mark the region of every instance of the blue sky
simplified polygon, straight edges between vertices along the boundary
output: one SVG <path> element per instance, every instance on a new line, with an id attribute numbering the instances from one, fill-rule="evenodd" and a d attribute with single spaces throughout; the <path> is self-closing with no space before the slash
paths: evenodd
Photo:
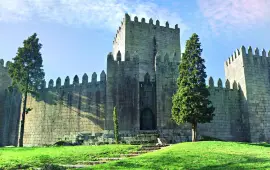
<path id="1" fill-rule="evenodd" d="M 224 61 L 238 48 L 242 45 L 246 46 L 259 47 L 260 53 L 264 47 L 267 53 L 270 49 L 269 43 L 270 39 L 269 29 L 270 23 L 270 0 L 155 0 L 97 0 L 99 1 L 90 0 L 0 0 L 0 57 L 7 61 L 15 57 L 18 47 L 21 46 L 24 39 L 36 32 L 43 46 L 42 53 L 47 83 L 49 79 L 56 80 L 57 77 L 61 77 L 63 83 L 64 78 L 69 75 L 71 79 L 77 74 L 80 78 L 80 83 L 83 74 L 87 73 L 90 77 L 94 71 L 99 75 L 103 69 L 106 71 L 106 56 L 112 49 L 112 42 L 118 27 L 125 13 L 128 12 L 133 18 L 136 14 L 140 18 L 145 17 L 147 22 L 151 18 L 160 20 L 163 26 L 168 19 L 171 27 L 178 23 L 181 30 L 181 46 L 184 50 L 186 40 L 195 32 L 199 35 L 202 44 L 203 52 L 202 56 L 206 61 L 207 72 L 208 76 L 212 76 L 216 83 L 218 78 L 224 79 Z"/>

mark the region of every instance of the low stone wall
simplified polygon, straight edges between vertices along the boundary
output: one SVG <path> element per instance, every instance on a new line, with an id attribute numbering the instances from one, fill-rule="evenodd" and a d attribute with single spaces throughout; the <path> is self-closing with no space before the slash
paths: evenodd
<path id="1" fill-rule="evenodd" d="M 191 141 L 191 133 L 187 132 L 184 133 L 177 130 L 168 129 L 161 133 L 160 131 L 136 132 L 130 132 L 128 133 L 124 131 L 119 133 L 120 140 L 122 143 L 131 144 L 142 144 L 153 143 L 157 143 L 157 138 L 164 138 L 169 143 L 175 143 Z M 98 133 L 94 134 L 88 133 L 81 133 L 79 138 L 78 139 L 85 145 L 106 144 L 111 144 L 115 143 L 115 141 L 113 131 L 103 131 L 106 133 Z"/>

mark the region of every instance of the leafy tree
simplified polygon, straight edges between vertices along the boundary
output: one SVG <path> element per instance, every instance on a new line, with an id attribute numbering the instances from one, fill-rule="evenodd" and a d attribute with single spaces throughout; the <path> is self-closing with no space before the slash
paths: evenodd
<path id="1" fill-rule="evenodd" d="M 23 145 L 24 126 L 25 122 L 25 118 L 26 114 L 30 112 L 32 109 L 26 107 L 27 101 L 27 95 L 30 94 L 37 97 L 38 95 L 38 91 L 41 87 L 45 74 L 43 68 L 42 62 L 43 62 L 40 51 L 43 45 L 39 43 L 39 40 L 36 33 L 35 33 L 27 39 L 23 41 L 23 47 L 19 47 L 15 58 L 13 58 L 14 62 L 10 63 L 9 68 L 9 74 L 12 79 L 12 86 L 18 88 L 23 95 L 24 99 L 23 104 L 23 111 L 21 117 L 20 131 L 19 138 L 19 146 L 22 147 Z"/>
<path id="2" fill-rule="evenodd" d="M 194 33 L 186 43 L 185 53 L 182 54 L 181 62 L 179 66 L 179 77 L 177 81 L 178 89 L 174 95 L 172 99 L 173 103 L 172 110 L 172 118 L 178 125 L 181 123 L 191 123 L 192 127 L 192 140 L 193 142 L 197 140 L 197 123 L 204 123 L 209 122 L 213 119 L 214 113 L 214 108 L 208 98 L 210 95 L 205 83 L 205 79 L 207 76 L 205 70 L 204 59 L 201 58 L 201 54 L 202 50 L 198 35 Z"/>
<path id="3" fill-rule="evenodd" d="M 115 106 L 114 108 L 113 114 L 114 128 L 114 133 L 116 144 L 120 143 L 119 142 L 119 127 L 118 118 L 118 114 Z"/>

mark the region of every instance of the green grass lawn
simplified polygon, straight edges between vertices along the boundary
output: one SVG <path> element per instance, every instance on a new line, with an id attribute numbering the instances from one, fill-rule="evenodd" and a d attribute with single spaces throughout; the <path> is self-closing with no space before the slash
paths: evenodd
<path id="1" fill-rule="evenodd" d="M 155 170 L 162 169 L 177 169 L 175 170 L 186 169 L 190 170 L 193 169 L 201 170 L 216 169 L 235 169 L 239 170 L 244 169 L 270 169 L 270 144 L 252 144 L 228 142 L 213 142 L 182 143 L 173 145 L 154 152 L 141 155 L 137 157 L 129 158 L 123 160 L 110 162 L 105 164 L 94 166 L 87 169 L 104 169 L 108 170 L 113 169 L 151 169 Z M 19 165 L 26 168 L 29 167 L 40 167 L 46 164 L 76 164 L 77 161 L 92 161 L 102 157 L 116 157 L 122 153 L 126 153 L 137 150 L 140 146 L 122 145 L 104 145 L 102 146 L 77 146 L 55 147 L 16 148 L 0 148 L 0 169 L 18 169 Z"/>
<path id="2" fill-rule="evenodd" d="M 72 164 L 78 161 L 87 161 L 96 160 L 96 158 L 105 157 L 113 157 L 118 156 L 122 153 L 129 153 L 127 152 L 138 150 L 139 146 L 125 145 L 104 145 L 102 146 L 73 146 L 51 147 L 44 147 L 22 148 L 0 148 L 0 169 L 18 169 L 19 166 L 27 168 L 28 167 L 40 167 L 46 164 Z"/>
<path id="3" fill-rule="evenodd" d="M 127 159 L 94 166 L 92 169 L 151 169 L 155 170 L 164 169 L 173 169 L 178 170 L 183 169 L 188 170 L 195 169 L 199 170 L 220 169 L 227 169 L 231 170 L 234 169 L 238 170 L 245 169 L 270 169 L 270 144 L 248 144 L 244 143 L 224 142 L 210 142 L 182 143 L 170 146 L 154 152 Z"/>

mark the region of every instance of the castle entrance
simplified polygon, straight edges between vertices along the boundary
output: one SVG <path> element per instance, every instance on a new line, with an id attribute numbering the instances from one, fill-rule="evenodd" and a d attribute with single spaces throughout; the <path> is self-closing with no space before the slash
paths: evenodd
<path id="1" fill-rule="evenodd" d="M 156 118 L 154 114 L 151 110 L 152 109 L 147 108 L 143 110 L 142 110 L 140 114 L 140 130 L 155 130 L 156 128 Z"/>

